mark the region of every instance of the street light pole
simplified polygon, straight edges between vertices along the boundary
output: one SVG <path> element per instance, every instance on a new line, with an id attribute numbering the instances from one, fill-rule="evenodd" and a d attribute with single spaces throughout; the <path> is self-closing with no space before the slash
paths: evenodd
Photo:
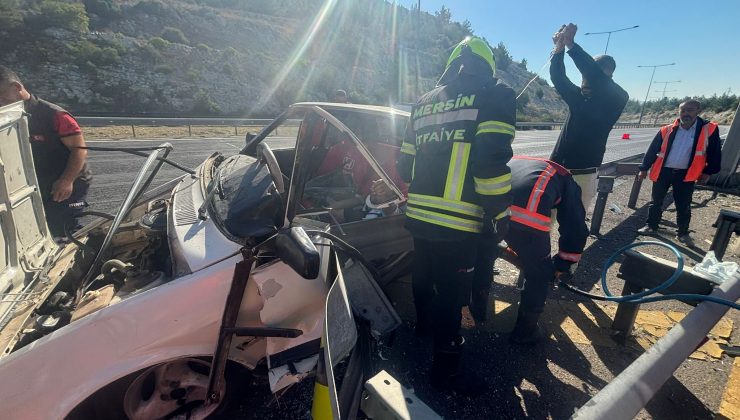
<path id="1" fill-rule="evenodd" d="M 678 80 L 677 81 L 659 82 L 654 82 L 657 84 L 663 83 L 664 87 L 661 95 L 661 97 L 656 99 L 663 101 L 662 100 L 666 98 L 666 93 L 675 92 L 677 92 L 677 90 L 666 90 L 668 84 L 673 83 L 678 83 L 682 81 Z M 658 119 L 659 115 L 656 111 L 654 120 L 653 125 L 657 124 Z"/>
<path id="2" fill-rule="evenodd" d="M 641 124 L 642 118 L 644 113 L 644 109 L 648 98 L 654 77 L 655 72 L 657 67 L 671 66 L 675 65 L 675 62 L 673 63 L 664 64 L 648 66 L 644 65 L 638 65 L 637 68 L 651 68 L 653 69 L 648 89 L 646 95 L 645 99 L 641 108 L 638 124 Z"/>
<path id="3" fill-rule="evenodd" d="M 610 40 L 611 34 L 615 32 L 619 32 L 634 29 L 639 27 L 639 25 L 635 25 L 635 26 L 623 28 L 621 29 L 609 31 L 595 32 L 588 32 L 583 35 L 587 35 L 608 34 L 607 42 L 605 47 L 604 54 L 608 53 L 607 52 Z"/>
<path id="4" fill-rule="evenodd" d="M 668 84 L 676 83 L 680 83 L 682 81 L 680 80 L 676 80 L 672 81 L 657 81 L 654 83 L 659 84 L 664 84 L 664 87 L 661 99 L 665 97 L 665 93 L 668 92 L 667 89 Z"/>

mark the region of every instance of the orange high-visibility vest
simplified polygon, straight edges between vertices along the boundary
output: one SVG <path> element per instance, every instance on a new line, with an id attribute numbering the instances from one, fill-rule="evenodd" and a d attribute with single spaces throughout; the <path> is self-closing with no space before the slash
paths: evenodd
<path id="1" fill-rule="evenodd" d="M 719 128 L 715 122 L 707 122 L 702 128 L 697 143 L 691 163 L 684 178 L 684 182 L 692 182 L 698 180 L 702 174 L 706 164 L 706 151 L 709 137 Z M 677 119 L 674 123 L 661 127 L 662 144 L 656 160 L 650 170 L 650 178 L 653 182 L 657 181 L 665 160 L 670 136 L 673 131 L 678 128 L 681 119 Z"/>

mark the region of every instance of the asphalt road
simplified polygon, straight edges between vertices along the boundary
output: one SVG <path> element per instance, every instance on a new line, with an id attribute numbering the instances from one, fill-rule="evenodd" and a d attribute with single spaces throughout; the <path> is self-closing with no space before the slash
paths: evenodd
<path id="1" fill-rule="evenodd" d="M 88 197 L 92 210 L 115 212 L 121 203 L 138 170 L 144 162 L 145 158 L 120 152 L 106 151 L 89 151 L 89 165 L 95 176 Z M 88 140 L 89 146 L 122 147 L 151 147 L 169 141 L 175 148 L 169 158 L 189 167 L 195 167 L 214 152 L 220 152 L 227 155 L 237 153 L 245 143 L 243 138 L 232 137 L 228 138 L 164 139 Z M 625 129 L 613 130 L 609 139 L 605 162 L 616 160 L 644 152 L 657 129 L 648 129 Z M 518 131 L 513 146 L 515 154 L 542 157 L 548 157 L 559 135 L 559 130 L 531 130 Z M 165 164 L 152 185 L 158 185 L 180 175 L 181 171 Z M 277 147 L 291 147 L 294 140 L 278 137 L 269 139 L 270 146 Z M 621 140 L 623 133 L 630 133 L 630 140 Z"/>

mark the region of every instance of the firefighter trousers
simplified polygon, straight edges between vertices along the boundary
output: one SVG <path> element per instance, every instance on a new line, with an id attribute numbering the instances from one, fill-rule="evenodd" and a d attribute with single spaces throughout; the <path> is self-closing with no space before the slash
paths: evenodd
<path id="1" fill-rule="evenodd" d="M 431 241 L 414 237 L 414 258 L 412 276 L 412 287 L 417 316 L 417 324 L 424 326 L 432 333 L 436 349 L 445 349 L 458 340 L 461 320 L 461 311 L 463 306 L 467 305 L 470 295 L 476 257 L 477 240 L 473 239 L 461 241 Z"/>
<path id="2" fill-rule="evenodd" d="M 520 311 L 540 313 L 544 310 L 545 303 L 555 272 L 550 258 L 551 246 L 549 233 L 535 230 L 512 222 L 505 239 L 509 247 L 516 252 L 522 264 L 520 270 L 525 280 L 520 300 Z M 473 288 L 473 292 L 491 289 L 492 273 L 494 261 L 498 254 L 497 244 L 492 241 L 481 240 L 479 244 Z"/>

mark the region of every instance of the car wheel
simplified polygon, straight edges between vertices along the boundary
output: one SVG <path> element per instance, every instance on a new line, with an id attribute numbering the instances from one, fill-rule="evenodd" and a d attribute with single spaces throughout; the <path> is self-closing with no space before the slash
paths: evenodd
<path id="1" fill-rule="evenodd" d="M 187 358 L 164 363 L 147 369 L 140 373 L 130 384 L 125 393 L 123 401 L 123 408 L 126 415 L 130 420 L 172 418 L 204 419 L 218 410 L 219 404 L 204 406 L 209 379 L 210 362 L 194 358 Z M 220 397 L 223 402 L 225 393 L 225 389 Z"/>

